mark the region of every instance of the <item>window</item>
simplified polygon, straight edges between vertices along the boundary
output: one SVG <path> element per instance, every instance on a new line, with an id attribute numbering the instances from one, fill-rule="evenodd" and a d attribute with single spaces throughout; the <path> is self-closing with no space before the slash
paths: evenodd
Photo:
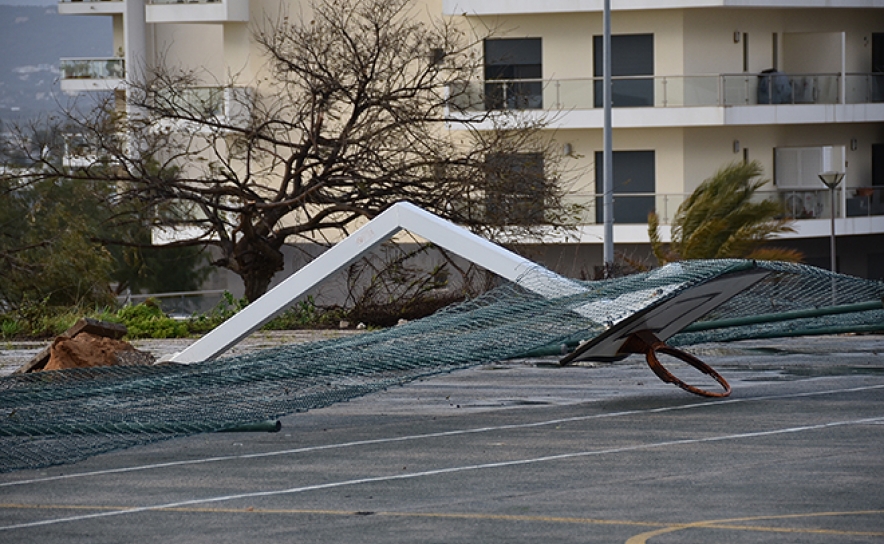
<path id="1" fill-rule="evenodd" d="M 486 157 L 486 184 L 485 197 L 486 219 L 493 225 L 530 225 L 544 223 L 545 196 L 547 192 L 547 184 L 544 173 L 544 162 L 542 153 L 518 153 L 516 154 L 494 154 Z"/>
<path id="2" fill-rule="evenodd" d="M 612 107 L 638 107 L 654 105 L 654 89 L 653 78 L 640 78 L 634 76 L 654 76 L 654 59 L 653 34 L 637 34 L 611 36 L 611 65 L 612 85 Z M 601 79 L 604 75 L 603 70 L 603 36 L 594 36 L 593 68 L 595 77 L 594 96 L 595 107 L 603 107 L 603 88 Z"/>
<path id="3" fill-rule="evenodd" d="M 626 224 L 647 223 L 648 214 L 655 209 L 655 151 L 613 151 L 613 179 L 614 205 L 613 211 L 615 223 Z M 596 152 L 595 158 L 596 170 L 596 194 L 603 194 L 603 152 Z M 604 223 L 603 206 L 603 197 L 596 197 L 596 223 Z M 641 195 L 629 196 L 636 193 L 642 193 Z"/>
<path id="4" fill-rule="evenodd" d="M 872 33 L 872 65 L 871 69 L 872 73 L 872 102 L 884 102 L 884 33 Z"/>
<path id="5" fill-rule="evenodd" d="M 542 54 L 540 38 L 526 38 L 524 39 L 489 39 L 484 41 L 485 75 L 485 106 L 487 110 L 500 109 L 542 109 Z"/>
<path id="6" fill-rule="evenodd" d="M 874 143 L 872 146 L 872 185 L 876 187 L 884 187 L 884 143 Z M 884 200 L 884 197 L 878 196 L 879 200 Z"/>

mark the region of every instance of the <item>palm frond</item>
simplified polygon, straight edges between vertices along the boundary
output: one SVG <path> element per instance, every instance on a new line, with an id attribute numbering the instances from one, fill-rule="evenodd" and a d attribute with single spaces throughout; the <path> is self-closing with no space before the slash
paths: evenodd
<path id="1" fill-rule="evenodd" d="M 658 234 L 659 220 L 656 216 L 649 218 L 649 235 L 652 241 L 652 248 L 661 264 L 665 259 L 744 258 L 750 255 L 781 255 L 790 260 L 800 260 L 800 253 L 789 250 L 761 252 L 760 246 L 780 234 L 794 231 L 790 220 L 784 219 L 782 203 L 772 200 L 758 199 L 756 194 L 768 181 L 760 177 L 764 171 L 757 161 L 732 163 L 722 167 L 711 177 L 705 180 L 679 207 L 673 222 L 670 249 L 666 254 L 662 252 Z"/>

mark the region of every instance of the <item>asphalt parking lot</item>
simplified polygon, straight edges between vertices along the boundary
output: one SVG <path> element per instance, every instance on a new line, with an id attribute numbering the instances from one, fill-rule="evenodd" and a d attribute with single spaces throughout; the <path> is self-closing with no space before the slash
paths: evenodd
<path id="1" fill-rule="evenodd" d="M 286 417 L 279 433 L 216 433 L 103 454 L 75 464 L 0 474 L 0 542 L 189 542 L 385 542 L 486 543 L 490 542 L 707 543 L 864 543 L 884 540 L 884 335 L 801 338 L 704 345 L 692 350 L 730 381 L 734 393 L 727 399 L 703 399 L 658 381 L 638 356 L 617 363 L 558 368 L 543 360 L 510 361 L 439 376 L 324 409 Z"/>

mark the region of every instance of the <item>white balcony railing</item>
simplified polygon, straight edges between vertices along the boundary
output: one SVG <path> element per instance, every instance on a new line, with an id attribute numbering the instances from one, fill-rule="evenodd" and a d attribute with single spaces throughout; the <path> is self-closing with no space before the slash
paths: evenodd
<path id="1" fill-rule="evenodd" d="M 612 77 L 613 107 L 722 107 L 756 105 L 833 104 L 845 103 L 860 104 L 884 101 L 884 73 L 851 73 L 844 77 L 845 98 L 841 98 L 842 78 L 841 74 L 788 74 L 778 73 Z M 452 105 L 467 111 L 487 111 L 501 109 L 583 110 L 601 107 L 601 78 L 529 80 L 492 80 L 468 83 L 450 89 Z"/>

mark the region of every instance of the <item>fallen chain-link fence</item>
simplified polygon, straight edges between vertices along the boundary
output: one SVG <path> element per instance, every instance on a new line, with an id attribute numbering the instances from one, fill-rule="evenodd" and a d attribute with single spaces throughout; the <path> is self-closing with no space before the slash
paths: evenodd
<path id="1" fill-rule="evenodd" d="M 669 339 L 672 345 L 761 337 L 884 329 L 884 283 L 835 274 L 807 266 L 781 263 L 718 260 L 675 263 L 649 272 L 616 279 L 585 283 L 586 292 L 546 298 L 515 284 L 506 284 L 475 299 L 448 308 L 426 318 L 384 330 L 348 337 L 283 347 L 191 365 L 124 366 L 39 372 L 0 378 L 0 472 L 72 462 L 107 451 L 200 433 L 212 432 L 318 408 L 427 376 L 516 357 L 576 340 L 592 339 L 619 321 L 688 289 L 734 271 L 759 266 L 771 274 L 713 311 L 689 329 Z"/>

